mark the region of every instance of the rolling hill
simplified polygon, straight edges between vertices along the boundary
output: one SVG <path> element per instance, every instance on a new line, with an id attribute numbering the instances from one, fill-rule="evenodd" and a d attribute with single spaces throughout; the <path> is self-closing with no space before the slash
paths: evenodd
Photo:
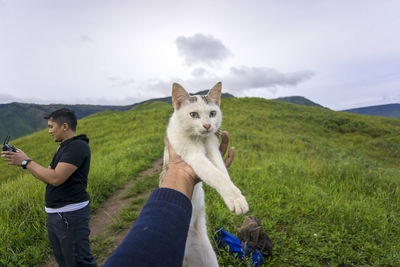
<path id="1" fill-rule="evenodd" d="M 400 118 L 400 104 L 396 103 L 397 104 L 392 104 L 380 105 L 364 107 L 356 108 L 352 109 L 342 110 L 344 112 L 367 115 L 381 116 L 385 117 Z"/>
<path id="2" fill-rule="evenodd" d="M 304 97 L 300 96 L 290 96 L 288 97 L 282 97 L 274 99 L 270 99 L 273 100 L 283 102 L 285 102 L 299 105 L 317 107 L 324 108 L 326 108 Z"/>
<path id="3" fill-rule="evenodd" d="M 359 115 L 256 98 L 230 98 L 222 100 L 222 108 L 224 115 L 222 130 L 229 130 L 231 145 L 236 147 L 235 159 L 229 171 L 232 179 L 246 197 L 250 207 L 249 214 L 257 217 L 274 244 L 272 257 L 264 259 L 263 266 L 400 266 L 400 171 L 399 167 L 400 149 L 400 123 L 398 119 Z M 111 193 L 142 170 L 148 168 L 154 160 L 162 156 L 164 133 L 173 107 L 163 102 L 147 102 L 124 112 L 104 111 L 82 118 L 78 124 L 78 133 L 88 134 L 92 151 L 92 161 L 88 189 L 91 196 L 91 206 L 95 211 Z M 29 265 L 40 265 L 50 252 L 45 227 L 45 215 L 43 209 L 45 185 L 20 168 L 8 166 L 0 160 L 0 241 L 0 265 L 8 266 Z M 245 216 L 238 216 L 229 212 L 220 196 L 210 186 L 205 186 L 206 196 L 207 216 L 210 238 L 214 227 L 221 227 L 236 236 Z M 14 140 L 15 145 L 25 151 L 32 159 L 41 164 L 47 166 L 57 146 L 43 129 L 30 135 Z M 251 266 L 246 262 L 239 261 L 224 251 L 219 251 L 219 266 Z"/>

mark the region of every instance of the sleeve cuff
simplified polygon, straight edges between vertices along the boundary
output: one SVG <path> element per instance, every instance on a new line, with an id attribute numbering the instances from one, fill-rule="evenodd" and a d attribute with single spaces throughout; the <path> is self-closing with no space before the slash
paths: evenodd
<path id="1" fill-rule="evenodd" d="M 149 203 L 150 203 L 154 201 L 164 201 L 177 205 L 181 207 L 191 214 L 192 210 L 192 204 L 190 199 L 182 193 L 178 191 L 168 188 L 158 188 L 153 191 L 149 197 L 148 202 Z"/>

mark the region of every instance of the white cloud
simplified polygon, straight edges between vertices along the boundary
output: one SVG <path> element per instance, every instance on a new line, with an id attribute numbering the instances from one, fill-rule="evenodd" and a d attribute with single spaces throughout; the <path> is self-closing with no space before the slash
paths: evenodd
<path id="1" fill-rule="evenodd" d="M 198 33 L 191 37 L 180 36 L 176 39 L 176 43 L 178 50 L 179 55 L 183 57 L 186 64 L 190 66 L 198 63 L 202 63 L 211 66 L 226 59 L 227 57 L 231 55 L 230 51 L 226 48 L 224 44 L 219 40 L 210 35 L 206 36 L 202 34 Z"/>

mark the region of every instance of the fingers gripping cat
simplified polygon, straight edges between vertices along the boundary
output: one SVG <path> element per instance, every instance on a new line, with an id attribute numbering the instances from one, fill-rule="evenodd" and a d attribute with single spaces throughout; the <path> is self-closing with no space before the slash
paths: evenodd
<path id="1" fill-rule="evenodd" d="M 190 165 L 203 182 L 214 188 L 221 196 L 229 210 L 238 214 L 242 214 L 247 212 L 249 208 L 245 198 L 239 189 L 235 186 L 231 180 L 219 150 L 219 145 L 218 138 L 215 134 L 220 128 L 222 121 L 222 114 L 220 109 L 222 85 L 220 81 L 210 90 L 207 95 L 197 96 L 191 96 L 181 85 L 174 83 L 172 89 L 172 103 L 174 107 L 174 111 L 169 121 L 167 129 L 167 137 L 171 145 L 177 153 L 184 161 Z M 185 252 L 185 264 L 189 266 L 218 266 L 217 259 L 207 235 L 205 216 L 204 193 L 201 182 L 195 186 L 192 198 L 193 212 Z M 160 175 L 160 181 L 162 181 L 168 168 L 168 149 L 166 145 L 164 152 L 164 160 L 163 169 Z"/>

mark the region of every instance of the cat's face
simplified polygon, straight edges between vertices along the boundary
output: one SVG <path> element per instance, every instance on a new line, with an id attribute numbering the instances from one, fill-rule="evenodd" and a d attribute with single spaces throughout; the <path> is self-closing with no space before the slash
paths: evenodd
<path id="1" fill-rule="evenodd" d="M 221 126 L 222 118 L 222 114 L 219 107 L 221 91 L 221 83 L 219 83 L 211 89 L 206 96 L 190 96 L 183 87 L 177 84 L 174 84 L 172 98 L 175 109 L 175 115 L 179 121 L 179 125 L 191 136 L 201 136 L 205 137 L 216 133 Z"/>

